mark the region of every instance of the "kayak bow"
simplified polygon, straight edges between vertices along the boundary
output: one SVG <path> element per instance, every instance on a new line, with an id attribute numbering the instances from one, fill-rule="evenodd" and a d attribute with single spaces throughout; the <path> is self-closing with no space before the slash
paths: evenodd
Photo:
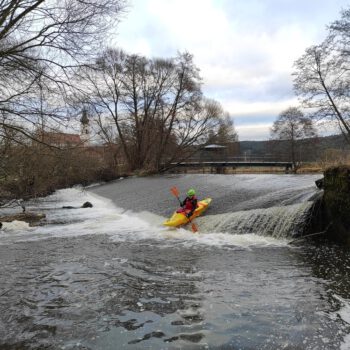
<path id="1" fill-rule="evenodd" d="M 163 225 L 171 227 L 176 227 L 189 223 L 189 219 L 186 217 L 185 213 L 180 213 L 174 212 L 170 219 L 166 220 L 163 224 Z M 211 202 L 212 200 L 211 198 L 207 198 L 198 202 L 198 206 L 195 210 L 193 214 L 190 219 L 192 219 L 191 220 L 200 215 L 205 211 Z"/>

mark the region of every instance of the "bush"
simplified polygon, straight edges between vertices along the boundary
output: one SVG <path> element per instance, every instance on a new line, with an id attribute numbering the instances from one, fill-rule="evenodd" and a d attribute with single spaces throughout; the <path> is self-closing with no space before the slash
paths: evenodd
<path id="1" fill-rule="evenodd" d="M 60 188 L 70 187 L 77 184 L 86 185 L 93 182 L 102 181 L 108 181 L 118 177 L 117 170 L 113 168 L 104 161 L 104 158 L 95 152 L 90 152 L 88 147 L 64 149 L 48 148 L 50 147 L 34 144 L 36 145 L 24 145 L 13 147 L 7 152 L 6 161 L 2 161 L 3 173 L 6 174 L 0 184 L 0 194 L 5 192 L 13 198 L 27 198 L 47 195 Z"/>

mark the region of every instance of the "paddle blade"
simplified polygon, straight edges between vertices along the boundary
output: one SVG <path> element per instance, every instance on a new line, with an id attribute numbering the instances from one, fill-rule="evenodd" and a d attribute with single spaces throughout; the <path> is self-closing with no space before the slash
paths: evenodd
<path id="1" fill-rule="evenodd" d="M 198 232 L 198 230 L 197 226 L 193 221 L 191 225 L 192 231 L 194 233 Z"/>
<path id="2" fill-rule="evenodd" d="M 175 187 L 173 187 L 170 189 L 174 196 L 179 197 L 179 192 L 177 188 Z"/>

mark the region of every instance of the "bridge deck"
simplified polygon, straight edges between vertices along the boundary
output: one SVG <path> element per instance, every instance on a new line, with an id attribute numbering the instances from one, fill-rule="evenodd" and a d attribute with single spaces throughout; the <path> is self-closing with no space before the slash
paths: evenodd
<path id="1" fill-rule="evenodd" d="M 171 163 L 172 166 L 181 167 L 243 167 L 279 167 L 292 168 L 292 162 L 265 161 L 186 161 L 188 162 L 175 163 Z"/>

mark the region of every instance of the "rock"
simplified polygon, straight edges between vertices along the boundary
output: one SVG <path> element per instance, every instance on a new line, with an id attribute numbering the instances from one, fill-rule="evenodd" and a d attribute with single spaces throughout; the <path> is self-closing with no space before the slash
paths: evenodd
<path id="1" fill-rule="evenodd" d="M 39 213 L 25 212 L 26 213 L 21 213 L 17 214 L 2 216 L 0 218 L 0 222 L 11 222 L 16 220 L 18 221 L 22 221 L 32 224 L 46 217 L 46 215 L 44 214 Z"/>
<path id="2" fill-rule="evenodd" d="M 63 206 L 62 209 L 72 209 L 87 208 L 92 208 L 93 206 L 91 202 L 85 202 L 81 207 L 67 206 Z"/>
<path id="3" fill-rule="evenodd" d="M 324 178 L 323 178 L 316 180 L 315 183 L 317 187 L 317 188 L 322 189 L 324 188 Z"/>
<path id="4" fill-rule="evenodd" d="M 340 166 L 327 169 L 324 174 L 324 193 L 323 202 L 325 214 L 329 222 L 332 223 L 331 228 L 327 234 L 328 238 L 347 245 L 350 245 L 350 167 L 346 166 Z"/>
<path id="5" fill-rule="evenodd" d="M 82 208 L 92 208 L 93 207 L 92 203 L 87 201 L 88 202 L 85 202 L 82 206 Z"/>

